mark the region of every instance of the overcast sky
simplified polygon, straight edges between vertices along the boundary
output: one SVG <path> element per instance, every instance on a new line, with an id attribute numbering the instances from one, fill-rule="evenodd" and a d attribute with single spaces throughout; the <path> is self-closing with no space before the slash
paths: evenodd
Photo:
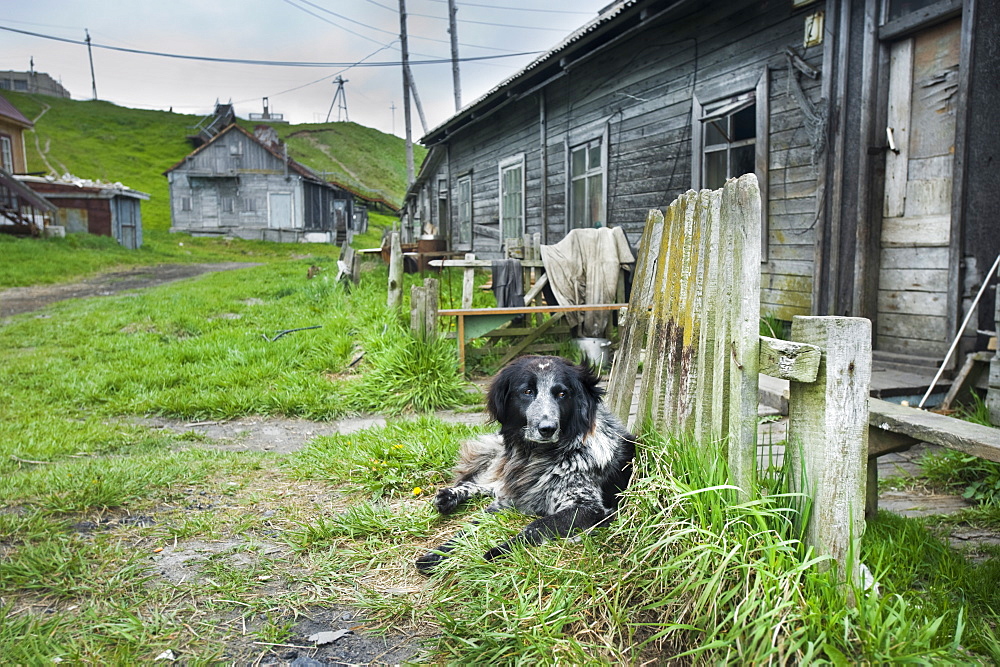
<path id="1" fill-rule="evenodd" d="M 343 119 L 343 111 L 333 104 L 336 75 L 344 77 L 349 120 L 403 136 L 402 77 L 399 65 L 373 67 L 317 66 L 271 66 L 198 61 L 109 50 L 97 45 L 189 56 L 302 63 L 399 63 L 399 0 L 3 0 L 0 27 L 81 41 L 90 30 L 98 98 L 132 108 L 167 109 L 189 114 L 210 114 L 216 100 L 233 102 L 240 118 L 262 110 L 262 97 L 269 97 L 271 110 L 294 124 Z M 592 18 L 611 0 L 457 0 L 460 59 L 545 51 Z M 410 60 L 429 129 L 437 126 L 455 112 L 450 64 L 418 64 L 421 60 L 450 58 L 446 0 L 406 0 Z M 27 71 L 33 56 L 35 71 L 49 74 L 69 90 L 74 99 L 92 99 L 92 86 L 86 46 L 0 30 L 0 70 Z M 536 56 L 515 56 L 461 63 L 462 104 L 468 104 L 531 61 Z M 412 134 L 416 140 L 424 133 L 414 109 Z"/>

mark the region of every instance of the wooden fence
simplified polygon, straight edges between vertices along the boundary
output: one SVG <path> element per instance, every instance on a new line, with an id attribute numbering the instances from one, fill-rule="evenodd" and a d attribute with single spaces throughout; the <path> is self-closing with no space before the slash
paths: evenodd
<path id="1" fill-rule="evenodd" d="M 721 190 L 684 193 L 663 213 L 650 211 L 640 244 L 630 303 L 620 330 L 621 342 L 609 379 L 608 399 L 611 409 L 632 426 L 647 424 L 659 431 L 690 437 L 698 446 L 720 446 L 728 460 L 731 482 L 747 495 L 755 484 L 758 395 L 758 374 L 762 373 L 791 380 L 787 455 L 793 490 L 801 492 L 806 541 L 820 553 L 832 556 L 845 580 L 858 581 L 858 548 L 864 525 L 869 386 L 871 374 L 870 321 L 861 318 L 795 317 L 791 343 L 759 336 L 760 296 L 760 192 L 753 174 L 729 181 Z"/>

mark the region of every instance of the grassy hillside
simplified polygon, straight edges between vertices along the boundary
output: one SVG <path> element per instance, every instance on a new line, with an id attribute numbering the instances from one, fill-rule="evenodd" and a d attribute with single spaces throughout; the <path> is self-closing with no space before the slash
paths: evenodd
<path id="1" fill-rule="evenodd" d="M 170 224 L 168 183 L 162 173 L 192 150 L 185 138 L 203 117 L 168 112 L 130 109 L 99 101 L 78 101 L 4 91 L 4 96 L 36 124 L 34 131 L 25 133 L 29 171 L 68 173 L 84 178 L 120 182 L 151 195 L 151 200 L 142 205 L 145 230 L 167 230 Z M 401 202 L 406 186 L 405 148 L 402 139 L 353 123 L 276 125 L 280 137 L 287 138 L 291 157 L 319 172 L 327 172 L 329 178 L 395 204 Z M 417 165 L 426 152 L 422 147 L 415 147 Z M 247 123 L 250 129 L 257 123 Z"/>
<path id="2" fill-rule="evenodd" d="M 407 186 L 406 176 L 405 143 L 397 137 L 351 122 L 276 126 L 280 137 L 288 144 L 290 156 L 313 169 L 329 172 L 327 178 L 356 189 L 366 195 L 384 199 L 398 206 L 401 202 Z M 415 164 L 419 166 L 427 151 L 423 146 L 414 145 Z"/>

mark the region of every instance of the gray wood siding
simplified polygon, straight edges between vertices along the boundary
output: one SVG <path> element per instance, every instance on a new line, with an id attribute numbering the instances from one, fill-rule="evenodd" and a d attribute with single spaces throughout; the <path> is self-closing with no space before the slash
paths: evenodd
<path id="1" fill-rule="evenodd" d="M 300 173 L 285 166 L 284 162 L 253 139 L 242 132 L 230 129 L 210 143 L 187 157 L 183 163 L 169 172 L 173 230 L 207 234 L 224 234 L 250 239 L 267 238 L 267 231 L 279 228 L 308 232 L 337 232 L 341 239 L 345 236 L 347 225 L 353 214 L 353 196 L 347 192 L 329 185 L 304 179 Z M 290 197 L 291 215 L 290 222 L 284 214 L 280 222 L 271 219 L 270 195 L 286 195 Z M 334 211 L 334 200 L 346 200 L 346 208 L 339 217 Z"/>
<path id="2" fill-rule="evenodd" d="M 459 175 L 472 172 L 473 225 L 497 225 L 498 213 L 497 162 L 507 157 L 524 152 L 526 171 L 526 231 L 542 231 L 540 94 L 545 96 L 546 177 L 547 241 L 554 244 L 566 233 L 567 203 L 566 147 L 608 134 L 608 163 L 606 167 L 608 225 L 623 227 L 632 242 L 637 244 L 648 209 L 662 208 L 692 185 L 692 94 L 704 102 L 752 90 L 766 67 L 771 67 L 769 138 L 769 211 L 768 261 L 762 265 L 762 311 L 785 319 L 811 311 L 815 246 L 816 183 L 821 157 L 814 155 L 800 106 L 791 92 L 784 50 L 793 47 L 813 67 L 822 71 L 823 46 L 800 49 L 805 15 L 818 7 L 792 13 L 788 3 L 761 3 L 744 1 L 695 10 L 685 17 L 655 24 L 568 71 L 538 91 L 517 100 L 448 137 L 452 188 Z M 815 105 L 819 105 L 823 72 L 815 81 L 799 75 L 804 94 Z M 500 250 L 497 240 L 476 234 L 473 249 L 479 256 L 492 256 Z"/>

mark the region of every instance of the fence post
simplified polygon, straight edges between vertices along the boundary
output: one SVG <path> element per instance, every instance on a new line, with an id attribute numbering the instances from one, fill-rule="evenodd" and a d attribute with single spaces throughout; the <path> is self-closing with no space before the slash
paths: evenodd
<path id="1" fill-rule="evenodd" d="M 806 544 L 812 546 L 816 552 L 833 558 L 842 581 L 859 583 L 860 541 L 864 528 L 868 441 L 869 391 L 871 376 L 871 322 L 865 318 L 816 316 L 812 317 L 795 316 L 792 325 L 792 341 L 813 344 L 823 349 L 816 381 L 812 383 L 790 382 L 788 446 L 785 453 L 789 458 L 789 478 L 792 490 L 804 494 L 801 505 L 806 511 L 803 535 Z"/>
<path id="2" fill-rule="evenodd" d="M 399 232 L 392 232 L 390 239 L 390 256 L 388 286 L 387 306 L 391 309 L 397 310 L 401 307 L 402 297 L 403 255 L 400 240 Z"/>
<path id="3" fill-rule="evenodd" d="M 423 286 L 411 286 L 411 329 L 420 340 L 431 341 L 436 337 L 437 329 L 439 290 L 438 280 L 433 278 L 425 278 Z"/>

